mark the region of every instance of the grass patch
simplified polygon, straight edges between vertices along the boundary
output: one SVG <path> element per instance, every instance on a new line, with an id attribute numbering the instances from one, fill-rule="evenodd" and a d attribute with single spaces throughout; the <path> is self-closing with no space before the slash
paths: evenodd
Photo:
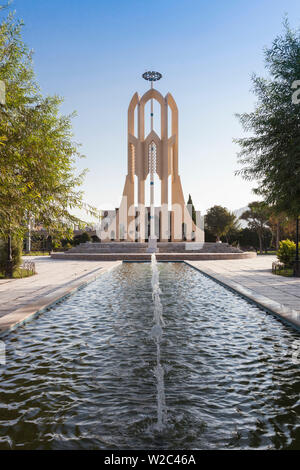
<path id="1" fill-rule="evenodd" d="M 272 251 L 263 252 L 262 255 L 275 255 L 278 253 L 275 251 L 276 250 Z M 261 253 L 259 252 L 257 252 L 257 255 L 261 255 Z"/>
<path id="2" fill-rule="evenodd" d="M 273 272 L 273 274 L 282 276 L 287 277 L 293 277 L 293 269 L 291 268 L 283 268 L 285 269 L 276 270 L 276 272 Z"/>
<path id="3" fill-rule="evenodd" d="M 17 279 L 30 277 L 37 274 L 29 270 L 21 268 L 17 268 L 14 272 L 13 275 L 13 279 Z M 10 279 L 4 276 L 6 275 L 4 273 L 0 273 L 0 279 Z"/>
<path id="4" fill-rule="evenodd" d="M 22 256 L 49 256 L 49 252 L 48 251 L 42 252 L 44 251 L 34 251 L 27 253 L 23 252 Z"/>

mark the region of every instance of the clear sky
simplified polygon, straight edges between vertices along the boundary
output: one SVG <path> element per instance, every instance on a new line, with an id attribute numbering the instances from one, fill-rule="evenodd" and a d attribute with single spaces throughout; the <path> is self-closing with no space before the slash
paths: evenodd
<path id="1" fill-rule="evenodd" d="M 287 13 L 292 27 L 300 27 L 300 0 L 61 0 L 14 0 L 13 7 L 25 23 L 24 39 L 35 52 L 34 59 L 37 76 L 44 94 L 59 94 L 65 98 L 63 112 L 77 111 L 78 115 L 74 122 L 75 139 L 82 144 L 82 152 L 88 157 L 80 162 L 79 168 L 89 168 L 84 187 L 86 202 L 101 208 L 113 208 L 119 206 L 127 168 L 127 107 L 134 92 L 144 93 L 149 86 L 140 76 L 146 70 L 158 70 L 164 75 L 157 88 L 164 94 L 170 90 L 179 106 L 179 166 L 185 197 L 191 192 L 195 206 L 203 212 L 213 205 L 220 204 L 232 210 L 242 207 L 255 198 L 251 191 L 252 185 L 233 175 L 238 166 L 236 158 L 237 148 L 231 139 L 244 135 L 234 113 L 253 109 L 255 98 L 252 94 L 250 77 L 253 72 L 264 75 L 263 48 L 270 45 L 275 36 L 282 31 L 283 16 Z"/>

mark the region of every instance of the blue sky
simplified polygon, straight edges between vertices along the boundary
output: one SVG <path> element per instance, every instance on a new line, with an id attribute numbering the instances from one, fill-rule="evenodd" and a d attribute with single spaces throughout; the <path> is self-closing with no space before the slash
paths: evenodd
<path id="1" fill-rule="evenodd" d="M 126 133 L 127 107 L 134 92 L 144 93 L 149 86 L 140 76 L 146 70 L 158 70 L 164 75 L 157 87 L 163 94 L 171 91 L 179 108 L 179 165 L 185 197 L 191 192 L 195 206 L 203 212 L 214 204 L 224 205 L 232 210 L 242 207 L 256 197 L 250 192 L 253 185 L 234 175 L 237 165 L 236 155 L 238 148 L 231 139 L 242 136 L 242 131 L 234 113 L 252 110 L 255 101 L 250 79 L 252 73 L 265 74 L 263 60 L 263 48 L 270 45 L 275 36 L 282 31 L 283 16 L 287 13 L 292 27 L 300 27 L 300 0 L 150 0 L 14 0 L 13 7 L 25 23 L 24 40 L 34 51 L 35 70 L 43 92 L 47 94 L 58 94 L 66 98 L 62 109 L 66 114 L 76 109 L 78 116 L 74 121 L 75 139 L 82 144 L 82 152 L 88 157 L 80 162 L 79 168 L 89 168 L 84 187 L 86 201 L 100 208 L 113 208 L 119 205 L 127 168 L 127 150 Z"/>

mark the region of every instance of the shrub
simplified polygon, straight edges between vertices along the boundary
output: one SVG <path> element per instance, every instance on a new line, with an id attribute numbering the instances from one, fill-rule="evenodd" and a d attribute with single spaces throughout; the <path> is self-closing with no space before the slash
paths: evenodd
<path id="1" fill-rule="evenodd" d="M 52 250 L 55 251 L 61 251 L 62 249 L 62 244 L 60 240 L 52 240 Z"/>
<path id="2" fill-rule="evenodd" d="M 21 264 L 22 258 L 22 250 L 23 244 L 22 240 L 13 238 L 12 241 L 12 251 L 13 267 L 13 271 L 18 268 Z M 7 242 L 6 240 L 0 239 L 0 272 L 5 274 L 7 263 L 8 251 Z"/>
<path id="3" fill-rule="evenodd" d="M 79 235 L 75 235 L 74 238 L 74 244 L 75 246 L 80 244 L 83 243 L 89 242 L 91 241 L 91 237 L 89 233 L 85 232 L 83 232 L 83 233 Z"/>
<path id="4" fill-rule="evenodd" d="M 293 263 L 295 258 L 296 248 L 296 244 L 292 241 L 288 239 L 284 240 L 279 243 L 279 248 L 277 252 L 277 257 L 279 261 L 283 263 L 286 268 L 294 266 L 293 265 Z"/>
<path id="5" fill-rule="evenodd" d="M 62 247 L 65 248 L 69 246 L 72 246 L 73 238 L 69 237 L 67 237 L 63 239 L 62 238 L 61 243 Z"/>

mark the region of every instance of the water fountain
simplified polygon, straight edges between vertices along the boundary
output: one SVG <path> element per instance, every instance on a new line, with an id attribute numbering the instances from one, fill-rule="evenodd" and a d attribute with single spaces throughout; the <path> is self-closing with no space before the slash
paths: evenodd
<path id="1" fill-rule="evenodd" d="M 300 335 L 257 307 L 183 263 L 159 263 L 153 254 L 151 263 L 124 263 L 52 307 L 48 311 L 5 336 L 6 364 L 0 364 L 0 449 L 107 450 L 182 449 L 186 450 L 249 449 L 300 449 L 298 409 L 299 405 L 299 365 L 295 361 L 295 348 Z M 154 297 L 149 299 L 149 290 Z"/>
<path id="2" fill-rule="evenodd" d="M 159 274 L 155 252 L 153 253 L 151 258 L 152 276 L 152 295 L 154 306 L 154 315 L 153 320 L 154 324 L 151 331 L 151 336 L 156 343 L 157 353 L 157 358 L 156 365 L 154 372 L 157 382 L 157 429 L 160 433 L 166 423 L 167 418 L 164 383 L 164 370 L 161 364 L 161 355 L 160 346 L 163 333 L 163 328 L 165 325 L 163 317 L 163 309 L 160 297 Z"/>
<path id="3" fill-rule="evenodd" d="M 152 254 L 151 258 L 152 278 L 152 295 L 154 306 L 154 315 L 153 319 L 154 325 L 151 331 L 151 337 L 155 340 L 157 351 L 157 359 L 156 366 L 154 370 L 154 374 L 157 382 L 157 430 L 161 432 L 166 422 L 166 409 L 164 385 L 164 370 L 161 364 L 161 357 L 160 346 L 163 333 L 163 326 L 165 326 L 163 318 L 163 310 L 160 298 L 159 274 L 155 252 L 157 251 L 157 239 L 155 231 L 155 216 L 154 193 L 154 176 L 156 165 L 156 153 L 154 148 L 151 143 L 151 150 L 149 156 L 150 184 L 150 234 L 147 251 Z M 142 77 L 151 82 L 151 89 L 153 89 L 153 81 L 159 80 L 162 75 L 157 72 L 153 72 L 149 73 L 145 73 Z M 151 99 L 151 131 L 153 131 L 153 118 L 154 114 L 153 109 L 153 99 Z"/>

